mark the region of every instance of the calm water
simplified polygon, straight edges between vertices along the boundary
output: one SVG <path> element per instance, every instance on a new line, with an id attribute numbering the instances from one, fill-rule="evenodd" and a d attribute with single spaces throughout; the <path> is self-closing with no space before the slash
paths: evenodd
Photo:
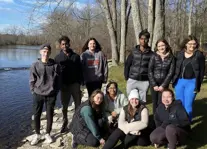
<path id="1" fill-rule="evenodd" d="M 11 46 L 9 47 L 0 47 L 0 149 L 10 148 L 14 146 L 20 140 L 27 135 L 31 133 L 31 126 L 32 104 L 32 98 L 31 94 L 29 90 L 29 85 L 28 81 L 29 77 L 29 69 L 20 69 L 23 67 L 30 67 L 31 65 L 39 56 L 38 46 Z M 3 69 L 8 68 L 21 68 L 17 70 L 11 70 L 7 71 Z M 58 99 L 57 105 L 60 105 Z"/>

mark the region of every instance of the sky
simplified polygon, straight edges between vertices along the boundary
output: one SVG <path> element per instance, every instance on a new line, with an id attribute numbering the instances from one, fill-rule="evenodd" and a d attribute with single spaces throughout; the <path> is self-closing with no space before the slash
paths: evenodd
<path id="1" fill-rule="evenodd" d="M 49 12 L 48 6 L 42 7 L 41 12 L 33 14 L 34 16 L 34 21 L 31 21 L 31 15 L 35 6 L 36 2 L 42 2 L 45 0 L 0 0 L 0 32 L 7 32 L 5 31 L 9 28 L 12 28 L 14 25 L 16 28 L 20 28 L 23 30 L 29 29 L 39 25 L 40 24 L 45 22 L 45 15 L 40 15 L 44 13 L 44 14 Z M 94 0 L 76 0 L 76 6 L 81 8 L 81 7 L 85 6 L 87 2 L 94 3 Z M 59 0 L 51 0 L 49 0 L 54 2 L 52 3 L 51 4 L 51 8 L 54 8 Z M 68 1 L 75 1 L 73 0 L 63 0 L 64 2 L 64 6 L 66 6 L 68 5 Z"/>

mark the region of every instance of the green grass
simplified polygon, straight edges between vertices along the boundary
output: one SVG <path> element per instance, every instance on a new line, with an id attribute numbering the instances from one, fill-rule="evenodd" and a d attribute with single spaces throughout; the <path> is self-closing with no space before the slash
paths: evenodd
<path id="1" fill-rule="evenodd" d="M 191 138 L 187 140 L 187 145 L 177 148 L 180 149 L 207 149 L 207 138 L 205 135 L 206 132 L 207 134 L 207 80 L 205 80 L 202 86 L 201 91 L 197 96 L 194 105 L 194 117 L 192 126 L 192 130 L 191 135 L 190 133 Z M 122 92 L 126 93 L 126 82 L 124 78 L 124 75 L 123 70 L 124 70 L 123 66 L 118 66 L 120 67 L 111 67 L 109 73 L 109 80 L 113 80 L 118 82 L 119 88 Z M 150 112 L 150 116 L 152 113 L 152 106 L 151 102 L 150 93 L 148 93 L 148 100 L 147 98 L 148 103 L 147 106 Z M 151 146 L 145 147 L 134 146 L 129 149 L 153 149 L 155 148 Z M 91 149 L 95 149 L 93 148 L 79 145 L 78 148 L 81 149 L 86 149 L 84 148 Z M 164 147 L 159 148 L 162 149 L 164 149 Z"/>

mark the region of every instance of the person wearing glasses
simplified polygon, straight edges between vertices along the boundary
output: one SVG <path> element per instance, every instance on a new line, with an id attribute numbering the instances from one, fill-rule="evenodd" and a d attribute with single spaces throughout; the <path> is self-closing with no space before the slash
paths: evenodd
<path id="1" fill-rule="evenodd" d="M 198 50 L 199 46 L 199 44 L 197 38 L 191 35 L 189 35 L 183 42 L 181 51 L 177 54 L 176 59 L 176 63 L 175 74 L 172 80 L 175 91 L 176 98 L 177 100 L 181 100 L 182 104 L 185 108 L 189 116 L 190 120 L 192 120 L 192 106 L 195 99 L 196 95 L 200 90 L 202 81 L 203 81 L 205 70 L 205 58 L 202 52 Z"/>

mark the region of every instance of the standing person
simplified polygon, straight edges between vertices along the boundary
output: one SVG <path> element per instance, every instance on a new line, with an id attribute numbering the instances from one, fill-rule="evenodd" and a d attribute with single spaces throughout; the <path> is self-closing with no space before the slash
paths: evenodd
<path id="1" fill-rule="evenodd" d="M 102 51 L 102 49 L 100 45 L 96 39 L 94 38 L 89 38 L 86 42 L 82 49 L 81 59 L 82 61 L 82 67 L 84 79 L 85 84 L 86 82 L 86 87 L 88 92 L 89 98 L 90 96 L 94 90 L 99 89 L 101 89 L 102 85 L 102 83 L 106 83 L 108 78 L 108 68 L 107 61 L 106 57 Z"/>
<path id="2" fill-rule="evenodd" d="M 165 39 L 161 39 L 157 41 L 155 45 L 155 53 L 151 58 L 149 64 L 148 71 L 148 75 L 150 84 L 150 88 L 152 97 L 153 107 L 153 115 L 155 112 L 157 107 L 161 101 L 161 93 L 166 87 L 167 89 L 169 85 L 172 78 L 174 74 L 175 64 L 175 59 L 172 53 L 171 47 L 170 47 L 168 43 Z"/>
<path id="3" fill-rule="evenodd" d="M 155 120 L 156 128 L 150 135 L 150 139 L 153 144 L 154 144 L 155 148 L 157 148 L 161 145 L 164 145 L 168 143 L 168 149 L 176 149 L 176 145 L 179 144 L 183 144 L 191 128 L 190 125 L 190 121 L 185 109 L 182 105 L 181 101 L 177 100 L 174 99 L 174 94 L 172 90 L 168 89 L 164 89 L 162 93 L 162 103 L 160 103 L 156 110 L 155 116 Z"/>
<path id="4" fill-rule="evenodd" d="M 149 115 L 148 110 L 145 106 L 139 99 L 138 90 L 134 89 L 130 92 L 129 97 L 128 96 L 129 101 L 128 105 L 124 106 L 121 111 L 118 122 L 118 127 L 110 136 L 106 142 L 103 148 L 104 149 L 113 149 L 116 145 L 119 140 L 123 141 L 122 142 L 122 144 L 118 147 L 121 148 L 126 149 L 133 145 L 135 145 L 146 146 L 150 144 L 149 138 L 149 134 L 148 129 L 147 131 Z"/>
<path id="5" fill-rule="evenodd" d="M 59 65 L 56 64 L 54 60 L 49 58 L 49 57 L 51 53 L 51 47 L 49 44 L 45 44 L 41 46 L 40 51 L 41 59 L 40 59 L 36 62 L 32 64 L 30 71 L 30 80 L 29 78 L 30 89 L 33 95 L 33 101 L 34 119 L 35 135 L 31 142 L 31 145 L 35 145 L 39 142 L 41 138 L 40 131 L 40 119 L 44 103 L 45 103 L 46 108 L 47 128 L 46 127 L 45 142 L 48 143 L 52 143 L 52 139 L 50 135 L 51 130 L 52 128 L 53 118 L 54 108 L 56 100 L 56 97 L 59 91 L 60 87 L 60 69 Z"/>
<path id="6" fill-rule="evenodd" d="M 94 91 L 93 92 L 88 100 L 80 105 L 77 110 L 76 110 L 71 123 L 70 125 L 70 129 L 72 134 L 72 140 L 71 144 L 72 148 L 75 148 L 80 144 L 95 147 L 105 143 L 105 141 L 103 137 L 105 132 L 104 131 L 104 125 L 107 121 L 105 116 L 104 115 L 104 110 L 103 103 L 104 105 L 103 98 L 104 96 L 102 91 L 98 89 Z"/>
<path id="7" fill-rule="evenodd" d="M 136 89 L 139 91 L 140 99 L 144 102 L 146 102 L 146 96 L 149 85 L 148 72 L 148 64 L 153 53 L 148 45 L 150 34 L 147 30 L 144 30 L 139 33 L 139 41 L 140 45 L 137 45 L 132 51 L 128 57 L 125 63 L 124 74 L 125 78 L 127 81 L 127 92 L 128 96 L 129 94 L 132 89 Z"/>
<path id="8" fill-rule="evenodd" d="M 176 65 L 175 74 L 172 81 L 173 81 L 173 85 L 175 89 L 176 100 L 177 99 L 181 100 L 181 101 L 187 112 L 190 118 L 191 121 L 192 119 L 192 106 L 195 99 L 196 95 L 200 90 L 201 85 L 204 77 L 205 69 L 205 58 L 202 52 L 198 50 L 199 46 L 198 40 L 194 36 L 190 35 L 185 39 L 184 40 L 182 45 L 182 49 L 177 55 L 176 60 Z"/>
<path id="9" fill-rule="evenodd" d="M 71 96 L 72 95 L 75 105 L 75 110 L 80 105 L 81 101 L 81 96 L 80 85 L 82 82 L 83 81 L 82 76 L 82 70 L 80 56 L 73 51 L 70 47 L 70 39 L 66 36 L 62 36 L 59 40 L 60 47 L 61 51 L 60 52 L 55 58 L 56 63 L 60 64 L 62 71 L 62 78 L 61 83 L 62 81 L 61 94 L 61 101 L 63 108 L 62 106 L 63 120 L 63 124 L 61 128 L 61 133 L 64 133 L 67 129 L 68 122 L 67 111 Z"/>
<path id="10" fill-rule="evenodd" d="M 118 84 L 114 81 L 111 81 L 107 84 L 106 89 L 106 93 L 104 97 L 104 101 L 105 103 L 104 108 L 105 106 L 105 112 L 108 119 L 108 121 L 111 131 L 113 131 L 116 127 L 117 129 L 118 119 L 119 115 L 122 108 L 128 104 L 128 101 L 126 97 L 118 88 Z"/>

